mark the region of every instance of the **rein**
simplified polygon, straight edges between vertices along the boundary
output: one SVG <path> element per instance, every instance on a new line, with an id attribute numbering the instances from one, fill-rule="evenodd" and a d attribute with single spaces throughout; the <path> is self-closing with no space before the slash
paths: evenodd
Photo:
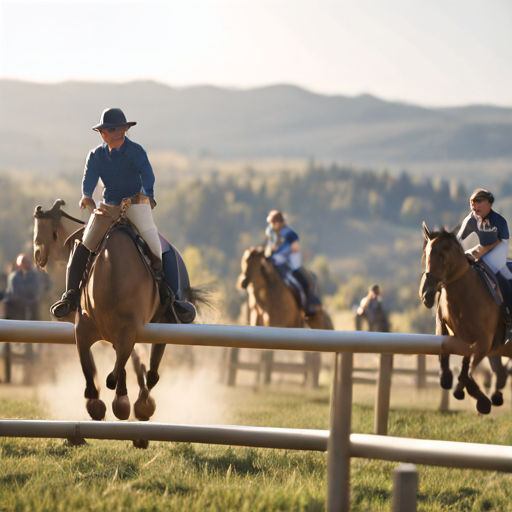
<path id="1" fill-rule="evenodd" d="M 66 218 L 70 220 L 83 225 L 87 223 L 86 222 L 71 216 L 62 210 L 60 210 L 61 215 Z"/>

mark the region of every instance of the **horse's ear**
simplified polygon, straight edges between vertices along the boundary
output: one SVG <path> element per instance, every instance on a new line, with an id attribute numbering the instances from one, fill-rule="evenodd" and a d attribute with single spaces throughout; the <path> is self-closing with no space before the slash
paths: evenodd
<path id="1" fill-rule="evenodd" d="M 43 206 L 39 205 L 35 208 L 34 215 L 35 216 L 37 216 L 37 214 L 42 212 L 42 207 Z"/>
<path id="2" fill-rule="evenodd" d="M 59 210 L 61 206 L 65 205 L 65 201 L 61 199 L 57 199 L 54 203 L 51 209 L 52 211 Z"/>
<path id="3" fill-rule="evenodd" d="M 426 240 L 430 240 L 431 238 L 431 234 L 425 222 L 424 221 L 422 225 L 423 227 L 424 236 Z"/>

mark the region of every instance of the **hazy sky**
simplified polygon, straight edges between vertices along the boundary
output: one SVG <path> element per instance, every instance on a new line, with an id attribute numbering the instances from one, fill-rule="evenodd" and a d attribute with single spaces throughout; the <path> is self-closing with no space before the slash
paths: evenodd
<path id="1" fill-rule="evenodd" d="M 175 86 L 206 84 L 242 88 L 281 83 L 291 83 L 322 93 L 352 95 L 368 92 L 383 98 L 437 106 L 482 103 L 512 106 L 512 0 L 248 0 L 226 1 L 221 0 L 115 1 L 92 1 L 0 1 L 0 77 L 49 82 L 68 80 L 118 81 L 151 79 Z"/>

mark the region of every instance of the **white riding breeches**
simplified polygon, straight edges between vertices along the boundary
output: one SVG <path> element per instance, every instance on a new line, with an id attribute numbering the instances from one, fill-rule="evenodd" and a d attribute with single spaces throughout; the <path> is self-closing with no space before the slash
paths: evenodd
<path id="1" fill-rule="evenodd" d="M 506 265 L 507 261 L 507 257 L 509 244 L 509 240 L 502 240 L 497 246 L 487 253 L 482 257 L 483 261 L 488 265 L 495 274 L 499 272 L 507 279 L 512 279 L 512 274 Z"/>
<path id="2" fill-rule="evenodd" d="M 160 240 L 158 235 L 158 231 L 153 219 L 151 204 L 132 204 L 126 211 L 126 216 L 137 228 L 141 236 L 149 246 L 151 250 L 158 258 L 162 259 L 162 252 Z"/>
<path id="3" fill-rule="evenodd" d="M 291 252 L 289 256 L 290 265 L 294 271 L 302 266 L 301 252 Z"/>

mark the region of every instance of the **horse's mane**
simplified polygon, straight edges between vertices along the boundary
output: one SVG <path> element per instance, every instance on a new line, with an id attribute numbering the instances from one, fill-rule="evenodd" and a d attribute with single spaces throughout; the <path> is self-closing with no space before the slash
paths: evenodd
<path id="1" fill-rule="evenodd" d="M 464 252 L 456 235 L 451 231 L 444 229 L 436 231 L 431 231 L 429 238 L 431 240 L 437 239 L 441 241 L 445 241 L 454 245 L 459 251 Z M 423 247 L 423 254 L 425 253 L 425 249 L 427 244 L 427 240 L 425 239 Z"/>

